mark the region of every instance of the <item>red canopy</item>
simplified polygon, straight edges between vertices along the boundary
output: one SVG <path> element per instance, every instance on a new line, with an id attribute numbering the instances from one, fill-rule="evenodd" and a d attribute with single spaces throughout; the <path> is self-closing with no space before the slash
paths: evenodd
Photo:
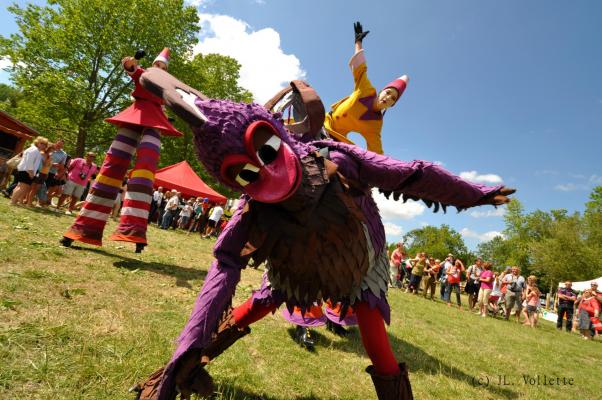
<path id="1" fill-rule="evenodd" d="M 225 203 L 227 198 L 218 193 L 212 189 L 196 174 L 186 160 L 176 164 L 162 168 L 156 171 L 154 183 L 155 187 L 161 186 L 167 189 L 174 189 L 180 192 L 186 197 L 199 197 L 208 198 L 210 202 Z"/>

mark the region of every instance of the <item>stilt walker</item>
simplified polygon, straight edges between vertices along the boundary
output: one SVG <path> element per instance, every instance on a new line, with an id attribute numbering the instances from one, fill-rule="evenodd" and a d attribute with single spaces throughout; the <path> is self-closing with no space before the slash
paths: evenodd
<path id="1" fill-rule="evenodd" d="M 160 153 L 160 134 L 172 136 L 183 135 L 171 125 L 162 109 L 163 100 L 145 90 L 139 83 L 139 78 L 145 70 L 138 65 L 138 60 L 144 56 L 144 51 L 138 51 L 135 57 L 127 57 L 122 60 L 123 67 L 135 83 L 135 89 L 132 93 L 135 102 L 124 111 L 106 120 L 118 127 L 117 134 L 108 150 L 100 171 L 95 180 L 78 216 L 61 241 L 62 245 L 69 246 L 75 240 L 95 245 L 101 246 L 104 228 L 109 217 L 116 198 L 121 188 L 133 155 L 136 151 L 137 158 L 125 196 L 119 225 L 111 239 L 136 243 L 136 252 L 140 252 L 146 244 L 146 231 L 150 204 L 152 197 L 152 187 Z M 153 62 L 153 67 L 167 70 L 169 62 L 169 49 L 165 47 Z"/>

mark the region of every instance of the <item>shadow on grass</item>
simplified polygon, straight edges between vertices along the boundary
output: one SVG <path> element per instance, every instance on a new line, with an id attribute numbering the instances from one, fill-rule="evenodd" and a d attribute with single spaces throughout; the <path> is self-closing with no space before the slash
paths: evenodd
<path id="1" fill-rule="evenodd" d="M 216 393 L 210 398 L 214 400 L 284 400 L 284 398 L 268 396 L 260 393 L 255 393 L 238 388 L 237 386 L 230 383 L 223 383 L 218 385 Z M 311 395 L 309 396 L 305 396 L 295 397 L 294 400 L 320 400 L 320 398 Z"/>
<path id="2" fill-rule="evenodd" d="M 158 262 L 149 262 L 136 259 L 109 252 L 101 248 L 85 248 L 74 245 L 70 248 L 77 250 L 83 250 L 102 255 L 107 257 L 120 259 L 113 263 L 113 267 L 126 269 L 131 271 L 138 270 L 142 270 L 169 276 L 176 277 L 176 286 L 193 289 L 189 281 L 193 280 L 204 279 L 207 274 L 206 271 L 192 268 L 182 267 L 177 265 Z"/>
<path id="3" fill-rule="evenodd" d="M 406 362 L 410 373 L 420 371 L 427 374 L 434 375 L 442 375 L 455 380 L 467 383 L 469 385 L 481 387 L 502 398 L 507 399 L 514 399 L 518 398 L 518 393 L 502 387 L 491 385 L 482 385 L 476 380 L 480 377 L 469 375 L 458 368 L 447 364 L 443 362 L 439 359 L 429 354 L 422 349 L 408 342 L 389 334 L 388 337 L 397 359 Z M 333 347 L 339 350 L 350 352 L 354 352 L 365 355 L 360 336 L 351 335 L 348 340 L 333 342 Z"/>

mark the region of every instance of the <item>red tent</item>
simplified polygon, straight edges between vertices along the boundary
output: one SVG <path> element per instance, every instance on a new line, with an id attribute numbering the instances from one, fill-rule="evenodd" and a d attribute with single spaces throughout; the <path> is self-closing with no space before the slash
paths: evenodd
<path id="1" fill-rule="evenodd" d="M 174 189 L 180 192 L 186 197 L 199 197 L 208 198 L 210 202 L 226 203 L 227 198 L 218 193 L 212 189 L 196 174 L 186 160 L 176 164 L 162 168 L 156 171 L 154 185 L 156 187 L 161 186 L 167 189 Z"/>

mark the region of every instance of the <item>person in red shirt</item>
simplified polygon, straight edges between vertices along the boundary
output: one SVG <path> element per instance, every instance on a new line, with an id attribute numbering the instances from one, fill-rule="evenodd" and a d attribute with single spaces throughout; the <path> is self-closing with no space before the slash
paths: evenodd
<path id="1" fill-rule="evenodd" d="M 599 318 L 600 312 L 600 305 L 594 295 L 595 292 L 590 289 L 588 289 L 583 292 L 582 297 L 579 303 L 578 312 L 578 327 L 584 339 L 589 340 L 592 338 L 590 330 L 591 326 L 591 318 Z"/>

